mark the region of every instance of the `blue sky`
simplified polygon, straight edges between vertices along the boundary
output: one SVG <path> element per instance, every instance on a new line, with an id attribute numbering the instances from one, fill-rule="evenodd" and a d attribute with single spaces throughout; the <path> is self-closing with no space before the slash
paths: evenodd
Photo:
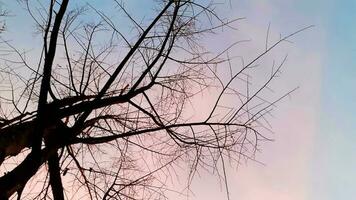
<path id="1" fill-rule="evenodd" d="M 327 32 L 327 49 L 325 67 L 323 71 L 321 106 L 322 104 L 322 109 L 320 113 L 319 135 L 320 141 L 320 149 L 317 153 L 324 153 L 324 159 L 325 174 L 317 173 L 317 168 L 315 171 L 318 176 L 325 177 L 325 181 L 321 189 L 317 188 L 326 192 L 328 196 L 324 199 L 352 199 L 356 194 L 354 187 L 356 183 L 356 174 L 354 173 L 356 168 L 356 162 L 355 157 L 356 147 L 353 142 L 356 138 L 355 132 L 356 128 L 355 118 L 356 114 L 356 94 L 355 90 L 356 80 L 356 63 L 355 59 L 356 49 L 356 29 L 355 25 L 356 13 L 355 14 L 356 5 L 356 1 L 336 1 L 331 3 L 331 8 L 328 13 L 329 19 L 324 22 Z"/>
<path id="2" fill-rule="evenodd" d="M 299 48 L 311 48 L 307 45 L 320 45 L 321 71 L 320 109 L 318 115 L 317 131 L 314 140 L 310 170 L 309 174 L 310 182 L 308 199 L 353 199 L 356 194 L 355 190 L 356 178 L 355 170 L 356 166 L 355 153 L 356 148 L 354 142 L 356 138 L 355 132 L 356 128 L 355 118 L 356 114 L 356 94 L 355 90 L 356 80 L 356 63 L 355 59 L 356 47 L 356 28 L 355 24 L 356 14 L 356 1 L 295 1 L 296 6 L 294 7 L 300 15 L 305 17 L 306 23 L 310 23 L 316 25 L 314 31 L 314 36 L 308 44 L 301 42 Z M 285 21 L 292 17 L 287 14 L 285 14 Z M 312 98 L 307 95 L 306 98 Z"/>
<path id="3" fill-rule="evenodd" d="M 322 1 L 291 0 L 287 1 L 278 0 L 266 1 L 261 0 L 247 1 L 235 0 L 232 5 L 239 11 L 237 15 L 246 17 L 250 27 L 257 26 L 265 26 L 270 22 L 274 31 L 285 33 L 306 25 L 316 25 L 312 30 L 302 34 L 293 40 L 295 44 L 291 51 L 286 74 L 287 86 L 291 82 L 300 86 L 300 90 L 292 96 L 292 101 L 281 106 L 280 115 L 276 117 L 275 128 L 277 134 L 274 148 L 268 145 L 260 159 L 266 160 L 266 168 L 253 170 L 250 164 L 244 172 L 254 174 L 243 178 L 243 180 L 249 180 L 254 177 L 259 177 L 245 188 L 256 186 L 253 194 L 241 199 L 260 199 L 264 196 L 268 199 L 268 191 L 263 194 L 263 190 L 275 191 L 275 195 L 287 191 L 287 195 L 276 199 L 323 199 L 327 200 L 342 199 L 353 199 L 356 194 L 355 186 L 356 182 L 356 161 L 355 157 L 356 147 L 354 143 L 356 136 L 355 132 L 356 128 L 355 118 L 356 114 L 356 94 L 355 90 L 356 80 L 356 28 L 355 24 L 356 16 L 356 1 L 338 1 L 334 0 Z M 294 126 L 294 131 L 282 127 L 297 124 L 299 120 L 300 125 Z M 285 177 L 282 171 L 273 170 L 280 167 L 284 169 L 289 169 Z M 289 125 L 282 125 L 284 116 L 295 122 L 285 122 Z M 289 139 L 298 129 L 300 136 Z M 289 174 L 296 174 L 306 178 L 301 180 Z M 301 111 L 301 115 L 297 117 L 294 109 Z M 294 160 L 300 169 L 292 167 Z M 298 161 L 298 155 L 305 158 Z M 290 162 L 290 166 L 282 162 Z M 270 159 L 271 154 L 277 155 Z M 263 176 L 268 172 L 270 176 Z M 285 150 L 287 153 L 278 153 Z M 269 185 L 275 185 L 278 189 Z M 260 190 L 262 194 L 257 196 Z M 265 184 L 258 184 L 265 181 Z M 311 123 L 310 128 L 307 123 Z"/>

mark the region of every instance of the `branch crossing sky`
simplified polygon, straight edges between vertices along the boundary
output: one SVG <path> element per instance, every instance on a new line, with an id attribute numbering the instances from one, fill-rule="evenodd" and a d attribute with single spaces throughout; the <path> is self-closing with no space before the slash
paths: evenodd
<path id="1" fill-rule="evenodd" d="M 224 14 L 233 17 L 246 17 L 238 27 L 240 32 L 256 40 L 256 48 L 264 47 L 258 40 L 265 40 L 267 27 L 269 23 L 273 34 L 288 34 L 302 27 L 315 24 L 315 27 L 298 35 L 293 40 L 284 72 L 279 82 L 281 89 L 291 89 L 297 86 L 301 87 L 291 97 L 280 104 L 271 122 L 275 131 L 275 142 L 264 144 L 262 153 L 258 155 L 257 159 L 266 165 L 249 162 L 238 168 L 237 173 L 235 169 L 231 170 L 229 182 L 232 199 L 247 200 L 323 200 L 354 199 L 356 195 L 356 99 L 356 1 L 352 0 L 251 0 L 225 0 L 226 6 L 221 6 L 226 9 Z M 32 46 L 32 34 L 27 31 L 33 30 L 34 25 L 28 22 L 28 17 L 15 1 L 3 1 L 5 8 L 16 16 L 9 18 L 7 23 L 9 30 L 3 37 L 9 36 L 24 49 Z M 225 195 L 223 186 L 219 187 L 216 178 L 203 174 L 197 178 L 191 188 L 196 196 L 190 199 L 218 199 Z M 140 15 L 147 12 L 145 3 L 141 1 L 132 1 L 133 11 Z M 98 1 L 91 0 L 93 5 L 103 8 L 107 5 Z"/>

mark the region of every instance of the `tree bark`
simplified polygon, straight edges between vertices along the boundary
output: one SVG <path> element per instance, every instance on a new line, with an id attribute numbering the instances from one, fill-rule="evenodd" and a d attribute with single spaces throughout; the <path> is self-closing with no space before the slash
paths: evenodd
<path id="1" fill-rule="evenodd" d="M 60 173 L 60 168 L 59 163 L 60 159 L 57 152 L 56 151 L 48 160 L 48 164 L 50 176 L 50 183 L 54 200 L 64 200 L 63 187 L 63 186 Z"/>

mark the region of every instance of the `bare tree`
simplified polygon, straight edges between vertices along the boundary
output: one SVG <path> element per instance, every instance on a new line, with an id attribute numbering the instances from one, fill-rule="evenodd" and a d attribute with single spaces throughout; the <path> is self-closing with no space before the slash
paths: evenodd
<path id="1" fill-rule="evenodd" d="M 238 164 L 241 159 L 253 159 L 261 141 L 271 140 L 265 135 L 270 131 L 268 116 L 275 104 L 292 91 L 273 99 L 268 99 L 269 84 L 279 75 L 286 58 L 273 65 L 262 84 L 252 84 L 250 72 L 258 69 L 257 65 L 272 49 L 304 29 L 280 38 L 249 61 L 231 55 L 231 49 L 245 41 L 238 41 L 218 52 L 209 52 L 204 44 L 204 39 L 223 31 L 233 31 L 239 19 L 228 20 L 221 18 L 214 10 L 214 3 L 202 3 L 192 0 L 156 0 L 154 13 L 142 20 L 130 13 L 121 1 L 112 0 L 117 13 L 107 13 L 88 3 L 81 7 L 73 1 L 65 0 L 36 1 L 24 0 L 22 4 L 32 18 L 42 39 L 42 44 L 36 47 L 37 57 L 32 56 L 33 52 L 22 52 L 5 39 L 1 39 L 5 53 L 1 57 L 4 64 L 1 68 L 1 86 L 0 162 L 4 173 L 0 178 L 0 199 L 16 198 L 39 199 L 166 199 L 165 193 L 170 191 L 168 180 L 174 178 L 177 169 L 181 167 L 188 169 L 188 186 L 198 169 L 216 170 L 226 185 L 227 197 L 229 195 L 225 169 L 228 162 Z M 126 22 L 118 26 L 120 17 Z M 206 105 L 201 104 L 202 99 L 206 101 Z M 88 22 L 89 15 L 94 17 Z M 31 60 L 26 56 L 31 53 Z"/>

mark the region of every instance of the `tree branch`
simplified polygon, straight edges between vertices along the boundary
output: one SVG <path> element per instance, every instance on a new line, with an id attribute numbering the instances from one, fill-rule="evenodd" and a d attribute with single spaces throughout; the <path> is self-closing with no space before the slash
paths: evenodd
<path id="1" fill-rule="evenodd" d="M 52 189 L 52 193 L 54 198 L 54 200 L 64 200 L 63 187 L 60 172 L 59 160 L 59 156 L 57 152 L 56 151 L 48 160 L 48 164 L 50 176 L 50 184 Z"/>

